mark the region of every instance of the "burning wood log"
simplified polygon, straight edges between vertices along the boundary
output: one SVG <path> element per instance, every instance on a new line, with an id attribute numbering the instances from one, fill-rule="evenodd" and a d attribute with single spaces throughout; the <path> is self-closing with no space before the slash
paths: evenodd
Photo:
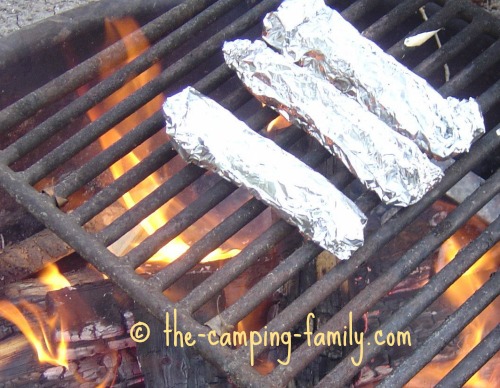
<path id="1" fill-rule="evenodd" d="M 48 292 L 37 278 L 11 284 L 5 287 L 5 294 L 13 303 L 25 298 L 47 313 L 47 320 L 55 316 L 65 324 L 54 330 L 49 340 L 55 345 L 64 341 L 67 345 L 65 357 L 68 366 L 41 363 L 32 349 L 28 339 L 19 333 L 19 329 L 9 322 L 0 322 L 0 330 L 6 333 L 0 337 L 0 384 L 27 384 L 35 381 L 48 384 L 55 381 L 68 387 L 95 386 L 105 381 L 125 387 L 146 381 L 152 382 L 186 382 L 216 384 L 220 386 L 230 386 L 226 376 L 205 361 L 192 349 L 176 347 L 166 348 L 163 331 L 165 323 L 159 322 L 134 303 L 128 296 L 110 282 L 102 279 L 102 275 L 86 267 L 81 270 L 67 276 L 69 282 L 76 286 Z M 217 264 L 203 266 L 212 268 L 208 270 L 189 273 L 168 289 L 167 293 L 172 300 L 179 300 L 190 290 L 198 285 L 217 268 Z M 138 321 L 149 322 L 153 335 L 146 343 L 140 344 L 133 342 L 128 333 L 132 325 Z M 202 322 L 217 313 L 217 302 L 221 303 L 216 296 L 196 313 Z"/>
<path id="2" fill-rule="evenodd" d="M 137 363 L 134 348 L 128 348 L 117 350 L 114 355 L 100 353 L 70 361 L 68 368 L 60 366 L 53 366 L 39 363 L 28 342 L 24 336 L 18 335 L 1 342 L 0 353 L 0 386 L 16 386 L 29 385 L 36 381 L 48 385 L 55 384 L 67 387 L 93 387 L 100 383 L 107 374 L 111 376 L 109 383 L 116 375 L 116 380 L 123 387 L 133 386 L 143 380 L 142 373 Z"/>
<path id="3" fill-rule="evenodd" d="M 0 253 L 0 288 L 4 287 L 8 284 L 27 277 L 32 274 L 42 269 L 46 264 L 55 262 L 64 257 L 74 252 L 73 248 L 71 247 L 49 230 L 46 229 L 14 245 L 5 247 Z M 96 232 L 102 229 L 123 213 L 124 209 L 119 205 L 113 205 L 105 209 L 105 210 L 85 225 L 85 229 L 91 233 Z"/>
<path id="4" fill-rule="evenodd" d="M 0 384 L 3 385 L 12 382 L 13 384 L 25 382 L 29 381 L 35 374 L 40 375 L 43 369 L 43 366 L 39 364 L 25 337 L 21 335 L 17 335 L 1 341 L 0 352 Z"/>
<path id="5" fill-rule="evenodd" d="M 39 303 L 44 302 L 47 292 L 47 286 L 42 283 L 39 279 L 27 279 L 6 285 L 3 289 L 3 297 L 9 298 L 9 301 L 15 304 L 22 299 L 32 303 Z M 65 275 L 69 283 L 74 286 L 77 286 L 89 283 L 93 283 L 103 279 L 103 275 L 96 270 L 88 267 L 86 267 L 76 271 Z"/>
<path id="6" fill-rule="evenodd" d="M 46 383 L 51 381 L 64 382 L 64 386 L 93 386 L 105 382 L 109 385 L 113 380 L 125 387 L 134 385 L 142 381 L 143 377 L 135 356 L 135 344 L 130 338 L 127 333 L 133 322 L 133 304 L 127 296 L 107 281 L 94 282 L 50 292 L 43 298 L 40 285 L 32 281 L 25 281 L 23 286 L 11 285 L 6 290 L 9 294 L 16 295 L 16 293 L 28 294 L 39 307 L 46 306 L 48 320 L 54 317 L 61 319 L 66 323 L 60 328 L 53 331 L 49 340 L 54 344 L 64 341 L 67 347 L 64 357 L 64 365 L 54 365 L 56 362 L 43 363 L 39 361 L 35 352 L 31 348 L 28 340 L 24 335 L 16 334 L 0 340 L 0 384 L 22 384 L 35 381 Z M 85 269 L 71 278 L 81 280 L 92 272 L 90 279 L 95 278 L 98 273 Z M 12 332 L 19 330 L 12 327 Z"/>
<path id="7" fill-rule="evenodd" d="M 47 293 L 47 286 L 45 285 L 38 279 L 28 279 L 7 285 L 3 290 L 4 294 L 2 297 L 6 298 L 15 305 L 17 305 L 23 300 L 35 305 L 44 311 L 45 307 L 45 301 Z M 87 267 L 65 276 L 69 282 L 73 286 L 96 282 L 102 280 L 102 275 L 97 271 Z M 16 332 L 19 332 L 15 325 L 9 321 L 4 320 L 0 318 L 0 341 Z"/>

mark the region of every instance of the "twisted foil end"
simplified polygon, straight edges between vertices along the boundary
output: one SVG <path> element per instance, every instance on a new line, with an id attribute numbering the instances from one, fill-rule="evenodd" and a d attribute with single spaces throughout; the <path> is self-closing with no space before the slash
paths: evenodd
<path id="1" fill-rule="evenodd" d="M 364 37 L 337 12 L 324 4 L 323 0 L 285 0 L 276 12 L 269 13 L 264 20 L 263 40 L 302 67 L 306 67 L 341 90 L 345 94 L 367 108 L 393 129 L 414 141 L 424 152 L 437 159 L 445 159 L 467 151 L 474 140 L 485 132 L 484 121 L 478 105 L 474 99 L 460 100 L 450 97 L 445 99 L 428 83 L 387 54 L 374 43 Z"/>

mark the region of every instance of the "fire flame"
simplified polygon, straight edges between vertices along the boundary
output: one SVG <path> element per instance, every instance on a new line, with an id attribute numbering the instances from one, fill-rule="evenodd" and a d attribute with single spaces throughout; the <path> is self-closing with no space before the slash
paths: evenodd
<path id="1" fill-rule="evenodd" d="M 440 361 L 436 358 L 414 377 L 407 387 L 419 387 L 433 386 L 467 355 L 497 324 L 500 313 L 500 303 L 497 299 L 491 304 L 460 333 L 460 344 L 456 355 L 452 360 Z M 455 309 L 459 307 L 478 289 L 487 281 L 490 275 L 498 269 L 500 262 L 500 245 L 497 244 L 464 273 L 443 295 L 449 305 Z M 439 254 L 436 264 L 436 273 L 453 259 L 460 250 L 478 236 L 485 227 L 477 218 L 473 218 L 466 227 L 462 228 L 442 245 Z M 465 387 L 477 387 L 500 386 L 500 377 L 498 371 L 500 367 L 500 355 L 496 354 L 490 361 L 494 365 L 495 371 L 488 373 L 488 377 L 484 376 L 480 369 L 465 385 Z M 486 369 L 487 363 L 482 370 Z"/>
<path id="2" fill-rule="evenodd" d="M 141 222 L 140 227 L 134 229 L 110 247 L 115 254 L 122 255 L 135 246 L 145 237 L 144 233 L 151 235 L 184 207 L 180 201 L 173 199 Z M 115 105 L 159 75 L 161 71 L 160 65 L 156 64 L 130 81 L 102 102 L 87 112 L 91 121 L 95 120 Z M 101 145 L 104 150 L 111 145 L 132 129 L 159 110 L 163 99 L 161 94 L 149 102 L 113 128 L 99 139 Z M 127 63 L 134 59 L 150 45 L 145 37 L 136 45 L 132 45 L 126 36 L 140 27 L 131 17 L 114 21 L 106 20 L 105 24 L 107 41 L 111 43 L 122 38 L 127 51 Z M 122 197 L 121 201 L 127 209 L 134 207 L 138 202 L 158 188 L 165 178 L 162 174 L 154 173 Z M 149 154 L 154 145 L 155 141 L 151 139 L 141 145 L 110 167 L 114 179 L 118 178 Z M 159 250 L 148 262 L 170 263 L 188 250 L 190 246 L 182 237 L 178 236 Z M 205 257 L 202 262 L 215 261 L 230 258 L 239 253 L 240 249 L 230 249 L 224 250 L 219 248 Z M 110 69 L 102 68 L 100 80 L 108 76 Z M 168 140 L 165 134 L 162 138 L 155 137 L 160 143 Z M 86 90 L 80 89 L 81 94 Z"/>
<path id="3" fill-rule="evenodd" d="M 39 281 L 48 287 L 49 291 L 55 291 L 64 288 L 71 287 L 71 285 L 67 279 L 60 273 L 58 268 L 54 263 L 50 263 L 45 267 L 43 268 L 38 277 Z"/>
<path id="4" fill-rule="evenodd" d="M 37 306 L 22 299 L 19 304 L 21 308 L 34 317 L 35 324 L 30 323 L 20 309 L 13 304 L 7 301 L 0 301 L 0 316 L 11 322 L 18 327 L 27 339 L 37 354 L 40 363 L 47 363 L 58 366 L 68 367 L 67 352 L 67 344 L 63 337 L 56 349 L 53 345 L 51 339 L 56 330 L 64 331 L 65 324 L 57 313 L 47 318 Z M 56 265 L 51 264 L 41 272 L 41 282 L 47 285 L 49 292 L 70 286 L 69 282 L 60 273 Z"/>
<path id="5" fill-rule="evenodd" d="M 65 335 L 56 335 L 59 333 L 64 333 L 67 328 L 63 317 L 65 316 L 64 311 L 56 311 L 52 316 L 48 316 L 36 305 L 21 299 L 18 307 L 7 301 L 0 301 L 0 316 L 8 320 L 18 327 L 21 332 L 26 338 L 36 353 L 40 363 L 46 363 L 55 366 L 61 366 L 70 370 L 68 355 L 68 341 Z M 72 286 L 69 282 L 59 271 L 58 267 L 54 264 L 49 264 L 39 273 L 38 280 L 45 285 L 48 291 L 55 291 Z M 109 353 L 114 367 L 109 369 L 107 373 L 96 387 L 101 388 L 112 385 L 116 378 L 118 365 L 118 351 L 110 349 Z M 89 383 L 75 371 L 71 371 L 71 374 L 80 384 Z M 53 344 L 53 338 L 58 338 L 59 342 L 56 348 Z M 77 301 L 78 308 L 84 308 L 80 301 Z"/>
<path id="6" fill-rule="evenodd" d="M 267 132 L 278 132 L 282 129 L 289 127 L 291 123 L 281 115 L 277 117 L 269 123 L 266 129 Z"/>

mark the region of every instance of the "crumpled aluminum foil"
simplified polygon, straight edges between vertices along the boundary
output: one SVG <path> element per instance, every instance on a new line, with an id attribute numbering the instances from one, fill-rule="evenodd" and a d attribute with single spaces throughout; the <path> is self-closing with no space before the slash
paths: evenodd
<path id="1" fill-rule="evenodd" d="M 337 12 L 325 5 L 323 0 L 285 0 L 276 12 L 270 13 L 265 17 L 263 38 L 269 44 L 300 65 L 308 68 L 320 76 L 327 79 L 346 94 L 367 108 L 394 129 L 411 139 L 425 152 L 439 160 L 467 151 L 474 140 L 485 132 L 484 122 L 478 105 L 474 99 L 460 100 L 450 97 L 445 99 L 431 86 L 424 80 L 412 72 L 363 36 Z"/>
<path id="2" fill-rule="evenodd" d="M 363 244 L 363 229 L 367 219 L 359 209 L 324 177 L 310 168 L 292 155 L 284 151 L 272 141 L 261 136 L 253 131 L 224 108 L 189 86 L 181 92 L 167 99 L 163 106 L 166 119 L 166 130 L 179 154 L 187 161 L 215 171 L 226 179 L 240 186 L 244 186 L 254 195 L 277 210 L 285 220 L 298 227 L 301 232 L 341 259 L 348 259 L 353 252 Z"/>
<path id="3" fill-rule="evenodd" d="M 407 206 L 419 200 L 442 176 L 442 171 L 436 166 L 408 139 L 391 129 L 374 115 L 346 96 L 327 81 L 319 78 L 307 69 L 297 66 L 288 58 L 276 53 L 261 41 L 238 40 L 224 43 L 223 51 L 226 63 L 237 72 L 238 76 L 259 101 L 275 109 L 287 119 L 299 125 L 318 140 L 330 152 L 340 157 L 347 167 L 370 189 L 376 192 L 385 203 L 400 206 Z"/>

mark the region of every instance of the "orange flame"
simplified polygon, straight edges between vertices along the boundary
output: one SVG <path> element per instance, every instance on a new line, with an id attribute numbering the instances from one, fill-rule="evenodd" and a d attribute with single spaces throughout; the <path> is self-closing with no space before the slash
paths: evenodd
<path id="1" fill-rule="evenodd" d="M 17 326 L 27 339 L 37 354 L 38 358 L 41 363 L 47 363 L 57 366 L 69 367 L 66 354 L 67 346 L 66 342 L 62 340 L 56 350 L 52 345 L 50 338 L 57 326 L 58 321 L 60 330 L 64 329 L 63 323 L 59 321 L 58 317 L 54 316 L 46 319 L 38 307 L 23 300 L 20 303 L 21 306 L 34 316 L 38 327 L 32 326 L 20 310 L 14 305 L 7 301 L 0 301 L 0 316 L 8 320 Z"/>
<path id="2" fill-rule="evenodd" d="M 291 124 L 287 119 L 280 115 L 277 117 L 269 123 L 266 129 L 267 132 L 277 132 L 280 130 L 288 127 L 292 125 Z"/>
<path id="3" fill-rule="evenodd" d="M 0 316 L 8 320 L 18 327 L 21 332 L 26 338 L 36 353 L 40 363 L 45 363 L 70 369 L 68 357 L 68 341 L 65 335 L 57 335 L 57 333 L 64 333 L 67 327 L 63 318 L 65 315 L 64 311 L 55 312 L 52 316 L 47 316 L 39 307 L 24 300 L 21 300 L 18 307 L 7 301 L 0 301 Z M 72 286 L 69 282 L 59 271 L 58 267 L 54 264 L 48 264 L 40 273 L 38 278 L 40 282 L 47 286 L 47 291 L 53 291 Z M 112 386 L 117 374 L 117 370 L 119 365 L 117 350 L 110 349 L 108 353 L 112 360 L 113 367 L 109 369 L 106 375 L 101 380 L 97 387 L 103 388 L 107 386 Z M 77 382 L 82 384 L 90 383 L 75 371 L 71 373 Z M 58 338 L 59 342 L 56 348 L 53 344 L 52 338 Z M 77 303 L 80 309 L 84 308 L 80 300 Z"/>
<path id="4" fill-rule="evenodd" d="M 110 247 L 115 254 L 122 255 L 134 247 L 147 235 L 151 235 L 184 207 L 180 201 L 173 199 L 142 221 L 139 228 L 134 229 Z M 159 75 L 161 70 L 158 64 L 153 66 L 128 82 L 122 87 L 98 105 L 88 111 L 88 116 L 91 120 L 95 120 L 115 105 Z M 111 145 L 132 129 L 159 110 L 163 99 L 161 94 L 149 102 L 113 128 L 99 139 L 101 145 L 104 150 Z M 127 52 L 127 62 L 132 61 L 150 45 L 144 37 L 133 46 L 126 36 L 140 27 L 131 17 L 114 21 L 106 20 L 105 24 L 107 41 L 111 43 L 123 37 Z M 154 147 L 155 143 L 168 141 L 166 135 L 157 134 L 154 138 L 142 144 L 133 151 L 111 166 L 110 170 L 114 178 L 118 178 L 148 155 Z M 134 207 L 138 202 L 158 188 L 166 177 L 155 172 L 122 197 L 121 201 L 127 209 Z M 177 237 L 162 248 L 148 261 L 170 263 L 188 250 L 190 246 L 182 237 Z M 240 249 L 230 249 L 224 250 L 219 248 L 205 257 L 202 262 L 215 261 L 230 258 L 239 253 Z M 101 80 L 109 74 L 110 69 L 102 68 Z"/>
<path id="5" fill-rule="evenodd" d="M 40 282 L 48 287 L 49 291 L 55 291 L 67 287 L 71 287 L 71 285 L 67 279 L 60 273 L 58 268 L 54 263 L 50 263 L 45 267 L 43 268 L 38 277 Z"/>
<path id="6" fill-rule="evenodd" d="M 30 323 L 18 307 L 7 301 L 0 301 L 0 315 L 17 326 L 27 339 L 37 354 L 38 358 L 41 363 L 47 363 L 58 366 L 68 367 L 67 352 L 67 344 L 63 337 L 56 350 L 52 344 L 51 338 L 56 330 L 64 331 L 64 323 L 61 319 L 58 314 L 47 318 L 37 306 L 22 300 L 19 305 L 35 318 L 36 325 Z M 59 271 L 56 265 L 50 264 L 40 273 L 40 281 L 47 286 L 49 291 L 52 291 L 71 286 L 68 281 Z"/>
<path id="7" fill-rule="evenodd" d="M 440 361 L 436 358 L 414 377 L 407 387 L 422 387 L 433 386 L 467 355 L 497 324 L 500 313 L 500 301 L 496 300 L 491 304 L 460 333 L 460 344 L 456 355 L 452 360 Z M 490 275 L 498 269 L 500 262 L 500 245 L 497 244 L 464 273 L 444 294 L 448 304 L 455 309 L 459 307 L 478 289 L 487 281 Z M 474 239 L 486 227 L 475 217 L 466 227 L 461 229 L 443 244 L 440 250 L 436 266 L 436 273 L 453 259 L 460 250 Z M 483 376 L 481 369 L 465 383 L 465 387 L 477 387 L 500 386 L 499 372 L 500 364 L 500 355 L 496 354 L 490 363 L 494 364 L 495 371 L 488 371 L 488 377 Z"/>

